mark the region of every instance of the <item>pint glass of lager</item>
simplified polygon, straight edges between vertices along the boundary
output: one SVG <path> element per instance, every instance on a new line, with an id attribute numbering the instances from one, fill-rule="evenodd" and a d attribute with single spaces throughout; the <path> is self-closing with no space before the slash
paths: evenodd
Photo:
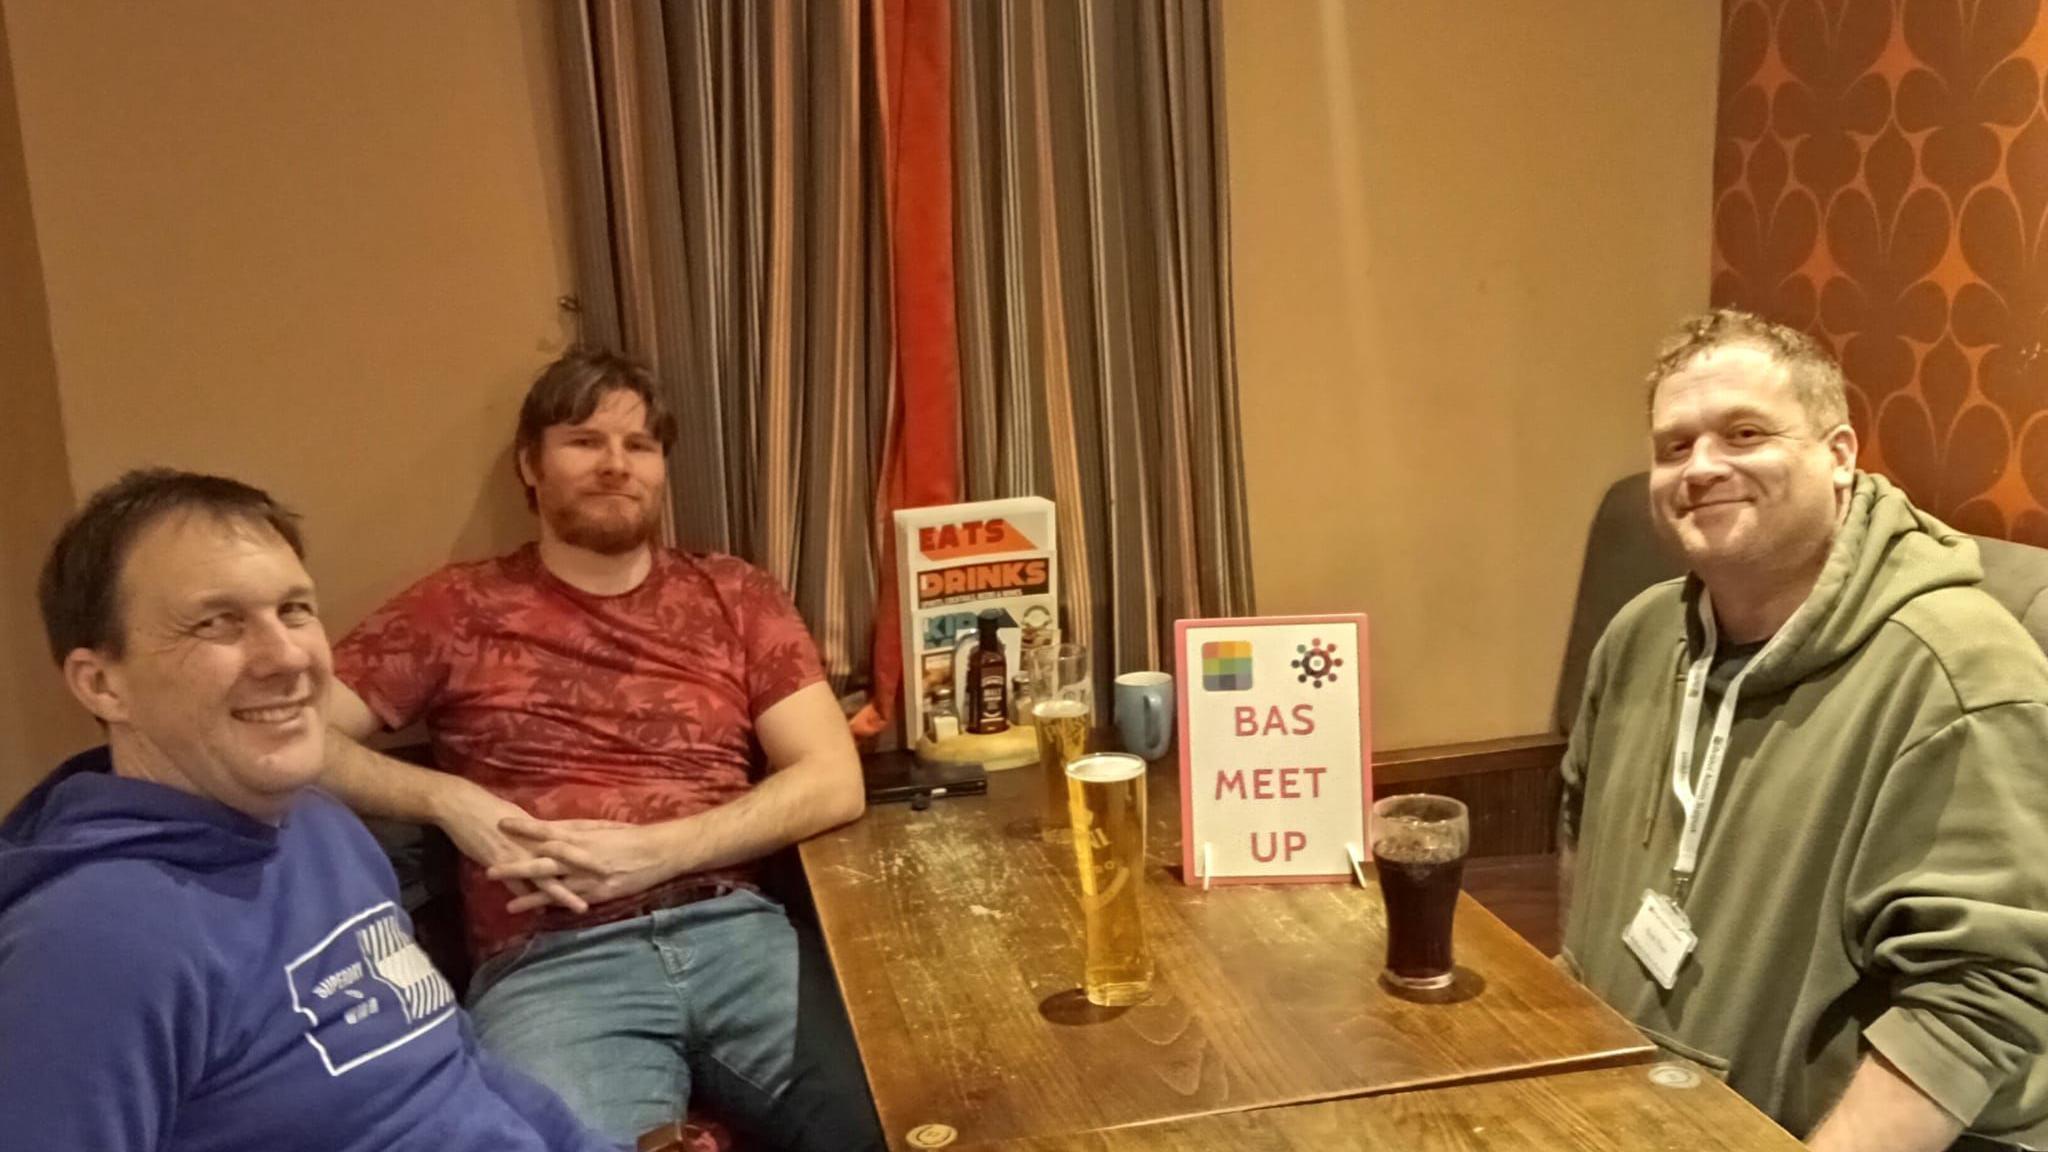
<path id="1" fill-rule="evenodd" d="M 1385 907 L 1387 950 L 1384 980 L 1400 989 L 1436 989 L 1448 986 L 1453 979 L 1452 924 L 1469 843 L 1467 808 L 1457 800 L 1431 794 L 1389 797 L 1373 804 L 1371 845 Z"/>
<path id="2" fill-rule="evenodd" d="M 1089 1002 L 1107 1007 L 1141 1002 L 1149 993 L 1153 965 L 1145 942 L 1139 902 L 1144 879 L 1147 812 L 1145 762 L 1136 756 L 1112 753 L 1083 756 L 1066 765 L 1070 817 L 1085 926 L 1084 991 Z"/>
<path id="3" fill-rule="evenodd" d="M 1093 723 L 1092 692 L 1092 665 L 1085 645 L 1059 644 L 1027 650 L 1024 657 L 1026 679 L 1032 703 L 1031 719 L 1035 728 L 1045 799 L 1040 825 L 1045 839 L 1063 843 L 1069 836 L 1067 765 L 1086 753 Z"/>

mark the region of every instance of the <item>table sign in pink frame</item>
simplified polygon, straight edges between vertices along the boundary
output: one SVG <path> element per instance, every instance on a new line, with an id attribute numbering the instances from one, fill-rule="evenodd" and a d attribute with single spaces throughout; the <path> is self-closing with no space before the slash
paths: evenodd
<path id="1" fill-rule="evenodd" d="M 1318 616 L 1181 620 L 1176 623 L 1177 678 L 1184 883 L 1350 881 L 1367 849 L 1365 838 L 1371 795 L 1368 619 L 1362 614 Z"/>

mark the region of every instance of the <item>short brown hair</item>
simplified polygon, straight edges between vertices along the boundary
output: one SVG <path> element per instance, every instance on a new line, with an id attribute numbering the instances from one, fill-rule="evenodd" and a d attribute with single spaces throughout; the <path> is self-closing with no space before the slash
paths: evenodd
<path id="1" fill-rule="evenodd" d="M 73 649 L 92 649 L 119 661 L 126 651 L 119 585 L 129 553 L 145 529 L 163 517 L 179 511 L 199 512 L 224 522 L 269 527 L 303 560 L 305 553 L 296 515 L 259 489 L 229 478 L 159 468 L 131 471 L 95 493 L 61 531 L 43 565 L 38 586 L 39 604 L 50 652 L 60 666 Z"/>
<path id="2" fill-rule="evenodd" d="M 1849 420 L 1845 380 L 1839 365 L 1822 344 L 1803 331 L 1737 309 L 1721 308 L 1687 319 L 1665 342 L 1647 380 L 1648 401 L 1652 408 L 1660 385 L 1704 355 L 1733 345 L 1760 349 L 1785 368 L 1794 393 L 1818 433 L 1824 433 Z"/>
<path id="3" fill-rule="evenodd" d="M 650 369 L 639 361 L 600 348 L 576 347 L 545 367 L 530 387 L 522 404 L 515 435 L 515 475 L 520 460 L 532 461 L 547 427 L 559 424 L 576 425 L 588 419 L 608 393 L 623 390 L 640 398 L 646 411 L 646 430 L 656 437 L 665 455 L 673 448 L 678 428 Z M 529 509 L 537 509 L 536 495 L 521 477 Z"/>

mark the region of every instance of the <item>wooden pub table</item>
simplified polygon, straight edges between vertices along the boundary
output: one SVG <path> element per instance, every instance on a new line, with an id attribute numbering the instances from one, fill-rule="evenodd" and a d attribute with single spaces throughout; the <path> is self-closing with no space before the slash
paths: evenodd
<path id="1" fill-rule="evenodd" d="M 1755 1152 L 1797 1152 L 1805 1146 L 1697 1065 L 1678 1062 L 1556 1073 L 1256 1111 L 1221 1114 L 1129 1128 L 1003 1143 L 1000 1152 L 1196 1152 L 1225 1148 L 1242 1152 L 1337 1152 L 1341 1150 L 1397 1149 L 1403 1152 Z"/>
<path id="2" fill-rule="evenodd" d="M 1163 762 L 1149 772 L 1148 871 L 1143 915 L 1156 970 L 1150 1001 L 1120 1010 L 1092 1007 L 1080 992 L 1082 927 L 1071 847 L 1040 838 L 1040 773 L 1031 767 L 991 774 L 988 795 L 939 799 L 922 812 L 903 804 L 874 805 L 863 820 L 803 844 L 802 857 L 884 1129 L 896 1149 L 994 1143 L 1555 1071 L 1647 1062 L 1655 1052 L 1638 1032 L 1468 897 L 1461 897 L 1454 936 L 1458 971 L 1454 985 L 1428 1002 L 1398 996 L 1380 985 L 1385 924 L 1378 891 L 1347 884 L 1193 887 L 1180 883 L 1178 771 Z"/>

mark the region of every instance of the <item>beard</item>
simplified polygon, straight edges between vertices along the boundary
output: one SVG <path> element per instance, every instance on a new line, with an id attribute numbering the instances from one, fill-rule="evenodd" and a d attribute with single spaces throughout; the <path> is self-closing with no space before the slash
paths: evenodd
<path id="1" fill-rule="evenodd" d="M 601 501 L 583 497 L 561 506 L 543 508 L 543 513 L 553 534 L 564 543 L 602 555 L 615 556 L 632 552 L 652 541 L 655 531 L 656 506 L 650 502 L 629 511 L 609 500 Z"/>

